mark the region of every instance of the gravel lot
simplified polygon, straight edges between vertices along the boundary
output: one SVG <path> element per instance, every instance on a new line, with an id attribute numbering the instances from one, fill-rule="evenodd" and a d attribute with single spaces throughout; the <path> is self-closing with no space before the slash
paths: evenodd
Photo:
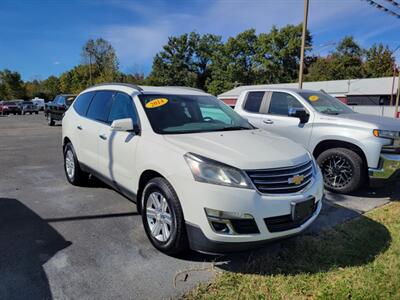
<path id="1" fill-rule="evenodd" d="M 0 299 L 42 299 L 46 298 L 65 299 L 110 299 L 166 299 L 178 297 L 198 283 L 209 280 L 215 275 L 214 261 L 218 261 L 216 269 L 239 271 L 235 266 L 260 252 L 272 251 L 280 246 L 278 241 L 252 253 L 243 253 L 222 257 L 209 256 L 191 252 L 180 258 L 167 256 L 155 250 L 147 240 L 134 204 L 96 180 L 92 180 L 88 187 L 80 188 L 69 185 L 64 177 L 61 144 L 61 126 L 48 127 L 42 113 L 38 115 L 0 117 Z M 317 234 L 330 227 L 400 196 L 400 185 L 392 185 L 384 189 L 366 190 L 351 196 L 327 194 L 323 212 L 317 221 L 303 234 Z"/>

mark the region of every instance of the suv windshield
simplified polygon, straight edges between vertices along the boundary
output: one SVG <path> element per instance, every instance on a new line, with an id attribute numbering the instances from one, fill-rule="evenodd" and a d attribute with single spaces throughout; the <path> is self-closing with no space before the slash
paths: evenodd
<path id="1" fill-rule="evenodd" d="M 312 105 L 315 110 L 321 113 L 328 114 L 336 115 L 341 114 L 354 113 L 354 111 L 346 105 L 341 102 L 337 99 L 327 94 L 320 92 L 300 92 L 299 94 L 310 104 Z"/>
<path id="2" fill-rule="evenodd" d="M 156 133 L 163 134 L 176 134 L 202 132 L 220 131 L 253 129 L 254 127 L 230 108 L 215 97 L 204 95 L 199 96 L 191 95 L 150 95 L 147 94 L 143 95 L 138 95 L 153 129 Z"/>

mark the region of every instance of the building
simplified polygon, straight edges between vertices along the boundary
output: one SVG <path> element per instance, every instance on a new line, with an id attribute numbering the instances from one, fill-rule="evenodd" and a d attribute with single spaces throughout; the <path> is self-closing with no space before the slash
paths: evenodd
<path id="1" fill-rule="evenodd" d="M 312 82 L 304 82 L 303 87 L 304 89 L 317 90 L 322 90 L 337 98 L 348 105 L 394 105 L 398 84 L 397 82 L 398 78 L 388 77 L 384 77 L 382 78 L 352 79 L 348 80 L 320 81 Z M 249 86 L 240 86 L 224 93 L 221 94 L 217 97 L 230 106 L 234 106 L 239 96 L 243 90 L 251 89 L 270 88 L 297 88 L 299 83 L 285 83 L 283 84 L 253 85 Z"/>

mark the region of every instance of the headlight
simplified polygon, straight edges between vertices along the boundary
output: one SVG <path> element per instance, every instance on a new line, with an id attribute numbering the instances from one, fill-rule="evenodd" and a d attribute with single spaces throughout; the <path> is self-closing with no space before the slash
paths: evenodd
<path id="1" fill-rule="evenodd" d="M 195 180 L 200 182 L 204 182 L 214 184 L 228 186 L 244 188 L 250 189 L 251 185 L 248 180 L 244 173 L 240 170 L 229 166 L 191 153 L 186 153 L 184 157 L 190 168 Z"/>
<path id="2" fill-rule="evenodd" d="M 398 137 L 399 137 L 399 132 L 395 131 L 385 130 L 374 129 L 373 131 L 373 135 L 376 137 L 386 138 L 390 139 L 394 139 Z"/>

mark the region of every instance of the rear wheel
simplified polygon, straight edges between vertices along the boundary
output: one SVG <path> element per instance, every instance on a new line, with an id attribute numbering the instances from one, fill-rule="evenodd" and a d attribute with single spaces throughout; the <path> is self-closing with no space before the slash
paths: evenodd
<path id="1" fill-rule="evenodd" d="M 159 177 L 151 180 L 147 183 L 143 191 L 142 202 L 142 219 L 146 233 L 152 244 L 158 249 L 165 253 L 174 255 L 184 251 L 188 248 L 188 246 L 185 223 L 181 206 L 178 198 L 173 188 L 169 182 L 163 178 Z"/>
<path id="2" fill-rule="evenodd" d="M 38 111 L 35 111 L 35 114 L 38 114 Z"/>
<path id="3" fill-rule="evenodd" d="M 317 161 L 321 169 L 323 175 L 325 187 L 328 190 L 338 193 L 350 193 L 355 191 L 362 186 L 366 178 L 364 161 L 359 154 L 349 149 L 343 148 L 334 148 L 325 151 L 318 156 Z"/>
<path id="4" fill-rule="evenodd" d="M 88 174 L 87 173 L 82 171 L 81 169 L 78 161 L 73 147 L 71 143 L 68 143 L 64 148 L 64 168 L 67 179 L 71 184 L 78 186 L 82 185 L 87 182 L 88 178 Z"/>

